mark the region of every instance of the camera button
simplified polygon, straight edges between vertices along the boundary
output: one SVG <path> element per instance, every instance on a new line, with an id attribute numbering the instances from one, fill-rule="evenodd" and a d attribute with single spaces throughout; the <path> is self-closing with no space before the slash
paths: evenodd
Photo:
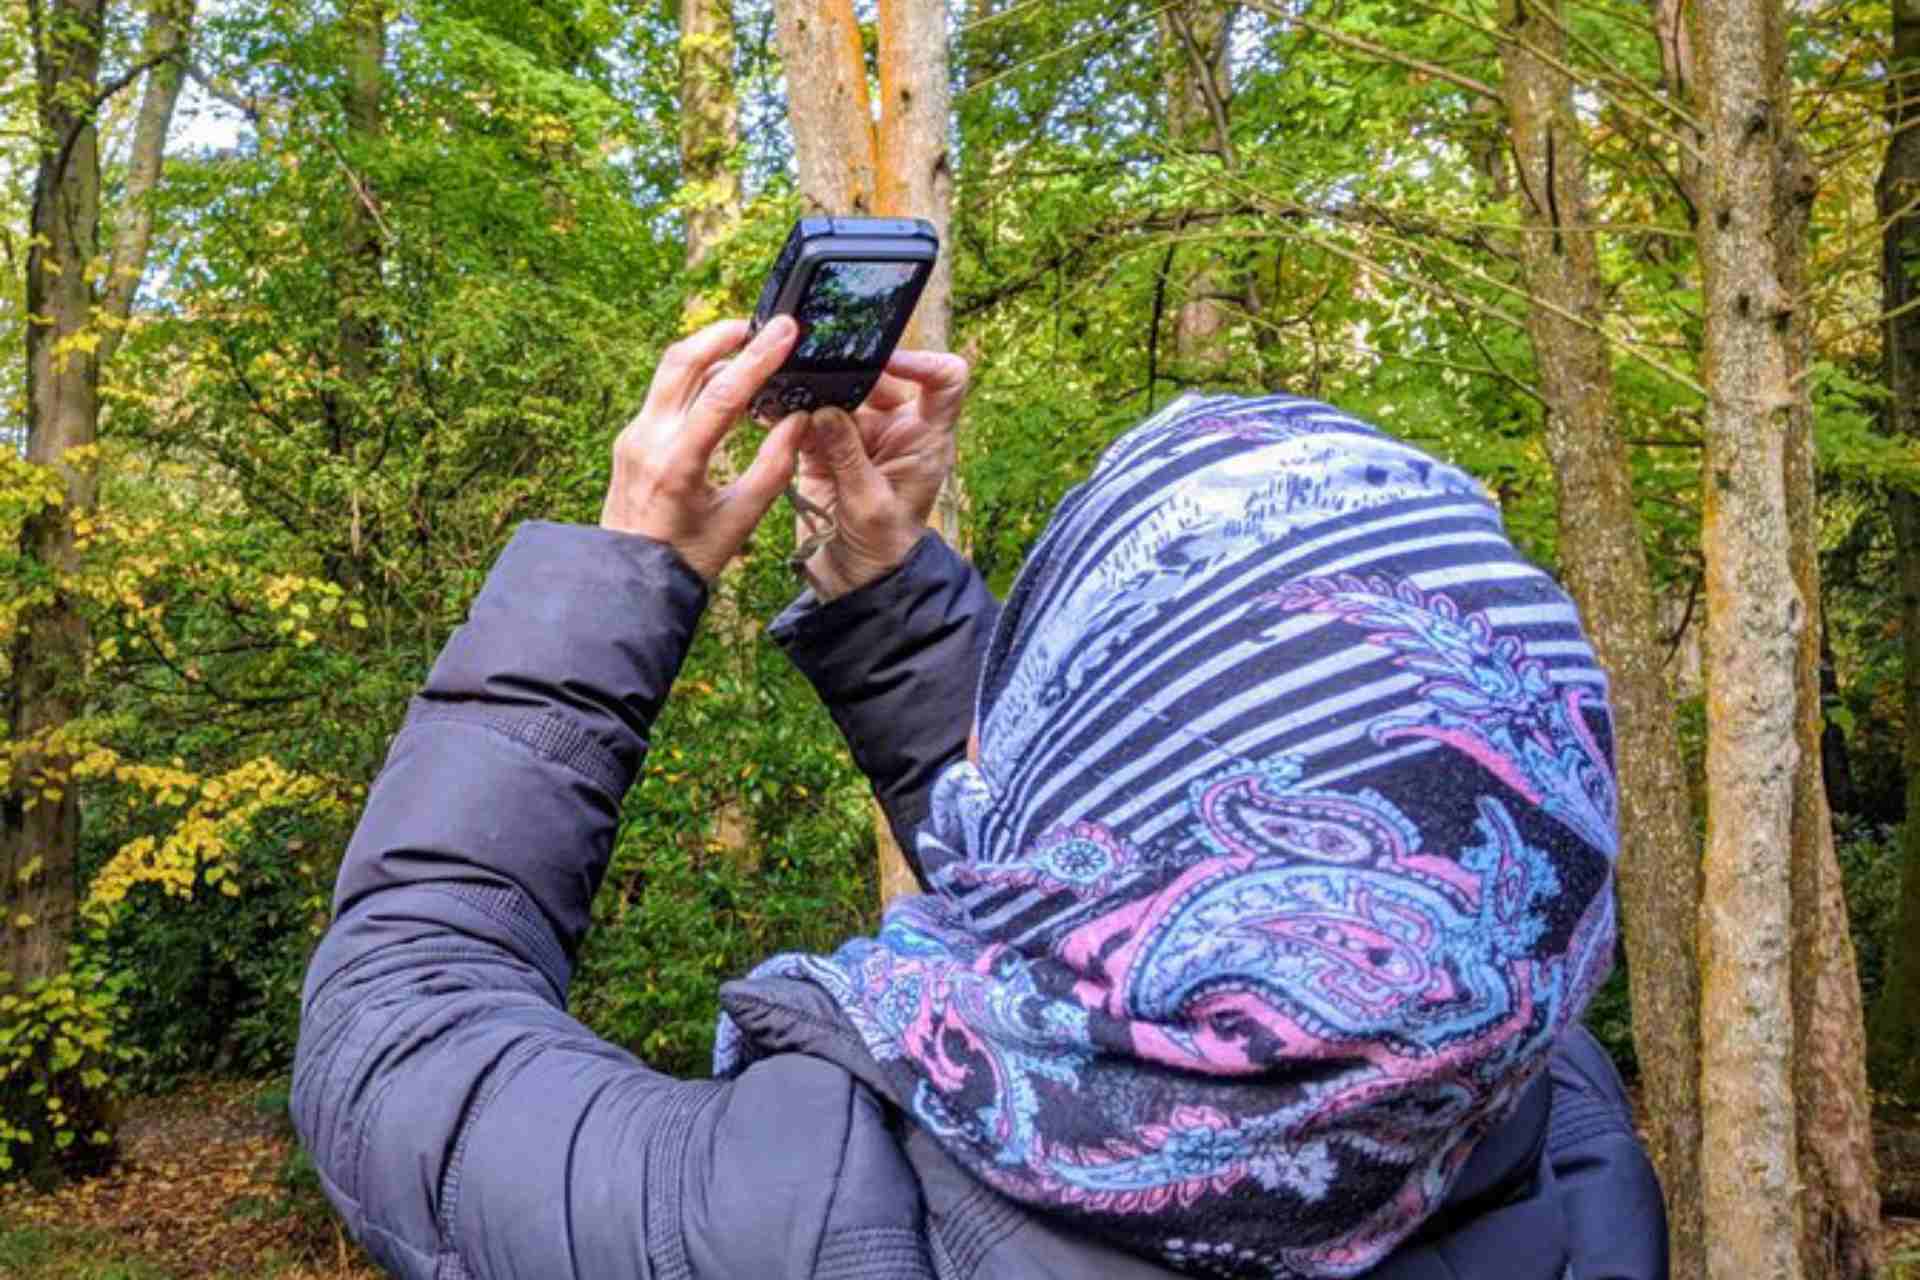
<path id="1" fill-rule="evenodd" d="M 783 407 L 791 411 L 811 410 L 815 405 L 815 398 L 810 390 L 803 386 L 796 385 L 787 387 L 781 394 L 780 402 Z"/>
<path id="2" fill-rule="evenodd" d="M 849 410 L 857 408 L 864 400 L 871 389 L 872 384 L 865 381 L 857 381 L 850 388 L 843 406 Z"/>

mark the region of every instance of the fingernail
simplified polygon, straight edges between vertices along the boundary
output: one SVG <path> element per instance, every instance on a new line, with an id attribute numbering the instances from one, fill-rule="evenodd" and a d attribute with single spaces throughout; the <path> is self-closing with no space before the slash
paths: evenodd
<path id="1" fill-rule="evenodd" d="M 777 316 L 768 323 L 764 331 L 770 341 L 783 340 L 792 334 L 797 326 L 796 322 L 790 315 L 782 314 Z"/>

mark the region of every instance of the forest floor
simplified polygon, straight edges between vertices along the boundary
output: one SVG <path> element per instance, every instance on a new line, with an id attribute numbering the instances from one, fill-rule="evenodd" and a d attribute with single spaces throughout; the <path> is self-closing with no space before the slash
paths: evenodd
<path id="1" fill-rule="evenodd" d="M 297 1154 L 285 1110 L 285 1078 L 263 1082 L 203 1081 L 166 1095 L 132 1100 L 121 1127 L 119 1159 L 108 1173 L 42 1195 L 20 1187 L 0 1188 L 0 1276 L 10 1280 L 378 1280 L 382 1275 L 346 1237 L 321 1194 L 311 1167 Z"/>
<path id="2" fill-rule="evenodd" d="M 0 1278 L 19 1280 L 379 1280 L 380 1272 L 347 1240 L 321 1196 L 311 1168 L 297 1155 L 284 1113 L 284 1080 L 262 1082 L 202 1081 L 167 1095 L 134 1100 L 122 1125 L 120 1158 L 108 1174 L 47 1193 L 0 1187 Z M 1876 1142 L 1888 1204 L 1888 1280 L 1920 1280 L 1920 1111 L 1886 1110 L 1877 1115 Z"/>

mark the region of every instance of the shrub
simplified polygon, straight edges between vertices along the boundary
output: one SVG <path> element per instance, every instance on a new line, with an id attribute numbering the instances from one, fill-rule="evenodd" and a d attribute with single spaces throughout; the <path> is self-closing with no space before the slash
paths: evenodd
<path id="1" fill-rule="evenodd" d="M 20 991 L 0 995 L 0 1180 L 24 1176 L 39 1186 L 102 1167 L 111 1154 L 116 1107 L 135 1055 L 114 1037 L 120 987 L 96 966 L 82 962 L 59 975 L 29 983 Z"/>

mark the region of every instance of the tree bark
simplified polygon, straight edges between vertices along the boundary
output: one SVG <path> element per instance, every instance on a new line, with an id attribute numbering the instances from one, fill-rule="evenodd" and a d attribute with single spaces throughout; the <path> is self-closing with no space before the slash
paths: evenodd
<path id="1" fill-rule="evenodd" d="M 921 217 L 933 223 L 944 246 L 902 342 L 909 347 L 943 350 L 949 345 L 952 317 L 952 245 L 953 176 L 949 146 L 951 103 L 946 5 L 919 0 L 879 0 L 881 114 L 877 136 L 881 163 L 876 189 L 877 211 L 883 215 Z M 958 530 L 943 527 L 941 531 L 952 542 Z"/>
<path id="2" fill-rule="evenodd" d="M 689 276 L 701 267 L 741 216 L 741 182 L 733 162 L 739 141 L 738 101 L 733 82 L 735 39 L 731 0 L 681 0 L 679 53 L 681 182 L 686 210 L 685 263 Z M 738 672 L 744 672 L 757 640 L 757 623 L 742 611 L 737 596 L 740 579 L 737 561 L 729 565 L 713 595 L 710 616 L 717 633 L 724 636 Z M 710 836 L 720 852 L 752 870 L 758 863 L 758 849 L 749 812 L 738 797 L 730 794 L 717 803 Z M 720 299 L 690 288 L 683 305 L 683 327 L 691 332 L 721 317 Z M 734 460 L 723 448 L 714 459 L 715 480 L 729 480 L 739 472 Z"/>
<path id="3" fill-rule="evenodd" d="M 77 566 L 72 520 L 95 505 L 96 477 L 92 461 L 68 461 L 66 451 L 95 443 L 99 415 L 97 329 L 91 326 L 95 299 L 88 266 L 97 249 L 100 189 L 98 139 L 94 119 L 104 27 L 104 0 L 36 0 L 31 9 L 41 151 L 33 195 L 26 277 L 27 461 L 56 470 L 65 500 L 33 515 L 23 525 L 20 551 L 50 574 L 50 596 L 22 610 L 13 637 L 9 695 L 10 764 L 5 795 L 0 797 L 0 872 L 6 911 L 4 969 L 18 985 L 45 978 L 64 968 L 65 948 L 77 897 L 78 802 L 65 777 L 67 762 L 48 738 L 77 715 L 89 644 L 88 628 L 61 583 Z"/>
<path id="4" fill-rule="evenodd" d="M 880 160 L 876 188 L 876 212 L 885 216 L 922 217 L 936 226 L 942 250 L 902 341 L 905 346 L 947 351 L 951 340 L 953 174 L 949 144 L 951 121 L 950 42 L 947 5 L 941 0 L 879 0 L 880 57 L 879 61 L 880 119 L 876 135 Z M 879 890 L 882 903 L 918 891 L 918 885 L 887 823 L 876 806 L 876 830 L 879 840 Z M 936 501 L 932 525 L 951 546 L 962 547 L 960 523 L 961 486 L 957 474 L 949 476 Z"/>
<path id="5" fill-rule="evenodd" d="M 101 306 L 106 322 L 98 353 L 100 366 L 108 364 L 121 342 L 151 246 L 153 219 L 151 199 L 161 177 L 165 142 L 185 78 L 185 44 L 196 0 L 154 0 L 150 13 L 143 59 L 153 64 L 146 78 L 133 139 L 118 230 L 115 235 Z"/>
<path id="6" fill-rule="evenodd" d="M 1231 134 L 1231 34 L 1238 6 L 1210 0 L 1184 0 L 1160 13 L 1167 138 L 1180 153 L 1211 153 L 1229 172 L 1237 167 Z M 1213 261 L 1205 261 L 1183 273 L 1173 286 L 1179 301 L 1174 314 L 1174 354 L 1186 377 L 1198 378 L 1219 373 L 1228 358 L 1225 339 L 1232 312 L 1222 301 L 1234 294 L 1232 275 Z"/>
<path id="7" fill-rule="evenodd" d="M 680 19 L 681 174 L 683 186 L 689 189 L 686 238 L 686 265 L 690 272 L 703 265 L 714 246 L 740 217 L 741 184 L 732 160 L 739 143 L 738 100 L 732 83 L 735 40 L 731 0 L 681 0 Z M 709 299 L 689 298 L 689 322 L 697 325 L 711 318 L 693 311 L 712 305 Z"/>
<path id="8" fill-rule="evenodd" d="M 1701 884 L 1698 840 L 1660 643 L 1651 578 L 1635 508 L 1627 452 L 1615 425 L 1615 393 L 1610 351 L 1601 329 L 1604 289 L 1592 227 L 1585 132 L 1573 109 L 1573 84 L 1553 66 L 1565 60 L 1560 12 L 1538 0 L 1504 0 L 1501 55 L 1515 176 L 1526 224 L 1520 247 L 1531 305 L 1528 323 L 1546 415 L 1546 446 L 1555 472 L 1561 571 L 1610 680 L 1620 801 L 1619 881 L 1637 1055 L 1640 1062 L 1651 1148 L 1667 1200 L 1674 1277 L 1697 1280 L 1703 1263 L 1699 1176 L 1700 1111 L 1697 931 Z"/>
<path id="9" fill-rule="evenodd" d="M 855 216 L 875 213 L 879 170 L 878 143 L 859 31 L 851 0 L 776 0 L 775 12 L 783 64 L 786 70 L 799 190 L 810 212 Z"/>
<path id="10" fill-rule="evenodd" d="M 1794 1280 L 1802 1274 L 1801 1231 L 1804 1206 L 1794 1092 L 1793 843 L 1800 758 L 1797 667 L 1810 610 L 1794 571 L 1787 465 L 1799 387 L 1792 296 L 1772 239 L 1791 178 L 1783 159 L 1794 126 L 1786 86 L 1781 0 L 1695 0 L 1693 82 L 1704 124 L 1704 170 L 1697 192 L 1704 317 L 1703 374 L 1709 397 L 1705 420 L 1703 549 L 1706 569 L 1708 831 L 1700 928 L 1702 987 L 1703 1204 L 1710 1280 Z"/>
<path id="11" fill-rule="evenodd" d="M 1920 309 L 1920 250 L 1920 214 L 1900 211 L 1920 196 L 1920 0 L 1893 0 L 1893 48 L 1888 91 L 1888 118 L 1893 131 L 1878 187 L 1878 207 L 1885 226 L 1883 237 L 1884 374 L 1888 391 L 1885 428 L 1898 439 L 1920 442 Z M 1884 990 L 1875 1010 L 1873 1043 L 1879 1082 L 1888 1089 L 1920 1098 L 1920 494 L 1897 488 L 1890 496 L 1899 571 L 1899 603 L 1904 649 L 1906 820 L 1902 833 L 1901 895 Z"/>
<path id="12" fill-rule="evenodd" d="M 1794 1089 L 1799 1172 L 1803 1193 L 1800 1246 L 1802 1268 L 1809 1280 L 1871 1280 L 1882 1264 L 1880 1211 L 1871 1128 L 1862 1001 L 1823 768 L 1822 623 L 1813 409 L 1807 386 L 1812 364 L 1812 329 L 1808 308 L 1808 226 L 1818 175 L 1795 134 L 1790 113 L 1783 115 L 1776 151 L 1771 239 L 1778 277 L 1791 307 L 1786 336 L 1793 392 L 1784 454 L 1790 566 L 1802 610 L 1795 669 L 1797 766 L 1794 779 L 1791 844 Z"/>
<path id="13" fill-rule="evenodd" d="M 343 394 L 328 397 L 327 412 L 331 432 L 330 451 L 338 456 L 350 450 L 363 412 L 362 397 L 371 377 L 380 335 L 375 309 L 380 289 L 383 252 L 376 188 L 371 176 L 356 169 L 355 163 L 383 133 L 385 18 L 381 0 L 349 0 L 340 18 L 345 60 L 343 89 L 348 147 L 341 159 L 347 184 L 342 233 L 342 276 L 339 293 L 338 348 Z"/>
<path id="14" fill-rule="evenodd" d="M 946 349 L 950 338 L 952 173 L 948 141 L 951 111 L 947 6 L 939 0 L 879 0 L 881 120 L 875 125 L 860 39 L 850 0 L 776 0 L 776 16 L 788 82 L 800 190 L 809 210 L 837 214 L 922 217 L 934 223 L 942 238 L 941 260 L 922 297 L 904 342 L 917 348 Z M 881 903 L 919 888 L 877 804 L 874 808 Z M 951 545 L 959 546 L 960 487 L 956 476 L 944 487 L 934 514 L 935 527 Z"/>
<path id="15" fill-rule="evenodd" d="M 61 582 L 78 567 L 72 522 L 95 507 L 98 479 L 91 459 L 70 459 L 67 451 L 93 445 L 99 432 L 99 370 L 118 344 L 151 243 L 150 196 L 160 177 L 165 139 L 179 92 L 182 50 L 193 11 L 191 0 L 158 0 L 150 9 L 142 60 L 150 67 L 131 152 L 123 218 L 99 297 L 90 267 L 99 253 L 101 170 L 95 116 L 100 104 L 100 52 L 105 26 L 105 0 L 34 0 L 29 9 L 36 71 L 36 111 L 42 147 L 30 214 L 32 237 L 26 263 L 27 461 L 52 468 L 60 478 L 63 501 L 30 517 L 21 530 L 21 553 L 50 573 L 50 596 L 22 610 L 11 645 L 7 711 L 10 747 L 4 794 L 0 793 L 0 927 L 5 933 L 0 969 L 21 985 L 61 971 L 79 891 L 76 858 L 80 818 L 77 797 L 67 778 L 68 753 L 53 742 L 60 730 L 79 712 L 90 644 L 88 627 Z"/>

